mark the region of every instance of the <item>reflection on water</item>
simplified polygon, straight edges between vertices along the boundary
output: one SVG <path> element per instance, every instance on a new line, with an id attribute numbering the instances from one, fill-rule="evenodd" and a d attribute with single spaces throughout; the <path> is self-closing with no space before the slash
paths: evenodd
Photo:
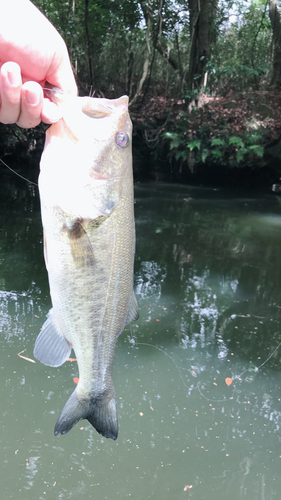
<path id="1" fill-rule="evenodd" d="M 33 358 L 34 342 L 50 306 L 47 278 L 42 255 L 42 236 L 37 189 L 9 175 L 1 183 L 0 269 L 1 387 L 1 439 L 2 461 L 0 476 L 3 497 L 36 499 L 55 498 L 71 499 L 84 498 L 106 499 L 131 498 L 218 500 L 235 500 L 246 497 L 250 500 L 279 498 L 281 486 L 280 469 L 281 452 L 280 431 L 281 419 L 280 246 L 281 242 L 280 205 L 273 195 L 244 196 L 225 191 L 162 185 L 136 185 L 135 196 L 137 240 L 135 275 L 135 286 L 141 312 L 140 319 L 127 328 L 118 340 L 114 372 L 120 428 L 117 442 L 102 438 L 85 420 L 77 424 L 67 436 L 53 437 L 53 428 L 62 406 L 74 389 L 73 377 L 78 375 L 76 362 L 68 362 L 61 368 L 50 368 L 19 357 L 21 351 L 26 358 Z"/>

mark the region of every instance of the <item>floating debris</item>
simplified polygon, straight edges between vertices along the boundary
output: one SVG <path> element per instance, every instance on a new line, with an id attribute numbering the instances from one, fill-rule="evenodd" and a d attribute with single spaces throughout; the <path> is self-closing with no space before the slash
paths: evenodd
<path id="1" fill-rule="evenodd" d="M 34 363 L 36 363 L 36 361 L 30 358 L 23 356 L 22 357 L 22 353 L 26 351 L 26 349 L 25 349 L 19 353 L 18 354 L 19 357 L 27 361 Z"/>

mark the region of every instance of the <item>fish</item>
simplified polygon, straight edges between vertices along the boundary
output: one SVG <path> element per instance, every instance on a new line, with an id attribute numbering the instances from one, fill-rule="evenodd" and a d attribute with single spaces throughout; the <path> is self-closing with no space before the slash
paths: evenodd
<path id="1" fill-rule="evenodd" d="M 47 366 L 59 367 L 69 358 L 72 348 L 77 359 L 79 374 L 78 384 L 62 410 L 54 429 L 55 435 L 68 433 L 78 420 L 87 419 L 98 432 L 107 438 L 118 439 L 118 422 L 115 392 L 112 376 L 116 342 L 126 325 L 138 318 L 139 312 L 133 285 L 135 242 L 134 204 L 132 158 L 132 125 L 128 110 L 128 96 L 123 96 L 117 99 L 86 97 L 74 97 L 55 89 L 48 95 L 62 109 L 62 118 L 47 130 L 45 144 L 40 163 L 39 186 L 45 262 L 48 275 L 52 307 L 35 342 L 34 357 Z"/>

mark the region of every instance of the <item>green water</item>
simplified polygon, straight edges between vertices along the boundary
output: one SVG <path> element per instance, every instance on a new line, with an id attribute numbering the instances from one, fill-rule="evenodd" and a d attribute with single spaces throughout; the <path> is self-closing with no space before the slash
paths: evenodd
<path id="1" fill-rule="evenodd" d="M 281 336 L 280 325 L 281 303 L 281 207 L 274 195 L 252 195 L 225 191 L 163 185 L 136 185 L 135 204 L 137 239 L 135 274 L 135 286 L 141 313 L 140 320 L 125 329 L 117 344 L 114 372 L 119 421 L 119 436 L 116 442 L 103 438 L 85 421 L 78 422 L 68 435 L 55 437 L 52 430 L 62 408 L 75 386 L 72 378 L 78 376 L 76 362 L 68 362 L 60 368 L 49 368 L 19 357 L 17 353 L 32 359 L 35 339 L 50 307 L 48 284 L 42 253 L 42 235 L 37 188 L 7 174 L 1 178 L 0 247 L 1 408 L 0 415 L 1 462 L 0 473 L 1 498 L 18 500 L 77 499 L 113 500 L 117 498 L 152 499 L 236 500 L 242 498 L 249 500 L 281 499 L 281 374 Z M 228 387 L 224 381 L 227 377 L 233 381 Z"/>

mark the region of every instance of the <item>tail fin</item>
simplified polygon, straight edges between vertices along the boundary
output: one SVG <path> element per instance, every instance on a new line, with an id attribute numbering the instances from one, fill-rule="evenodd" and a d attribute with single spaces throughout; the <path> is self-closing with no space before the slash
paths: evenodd
<path id="1" fill-rule="evenodd" d="M 70 431 L 73 426 L 81 419 L 87 419 L 99 433 L 108 438 L 117 439 L 118 433 L 118 424 L 116 402 L 114 395 L 109 399 L 108 394 L 101 396 L 101 395 L 90 397 L 88 399 L 78 397 L 77 387 L 65 405 L 55 426 L 54 433 L 56 435 L 60 433 L 65 434 Z"/>

